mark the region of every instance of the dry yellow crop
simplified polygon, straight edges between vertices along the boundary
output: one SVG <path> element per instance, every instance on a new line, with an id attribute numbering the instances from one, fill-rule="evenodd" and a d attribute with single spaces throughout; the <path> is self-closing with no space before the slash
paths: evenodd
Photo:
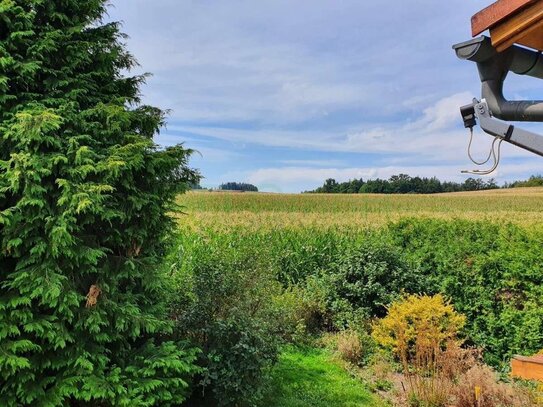
<path id="1" fill-rule="evenodd" d="M 178 201 L 184 208 L 185 215 L 180 215 L 179 220 L 184 227 L 197 228 L 201 227 L 224 230 L 239 226 L 249 231 L 265 229 L 317 227 L 321 229 L 332 228 L 358 229 L 379 226 L 405 217 L 426 218 L 482 220 L 492 222 L 510 222 L 521 225 L 543 225 L 543 188 L 521 188 L 474 192 L 426 195 L 306 194 L 231 193 L 223 192 L 192 192 L 180 197 Z"/>

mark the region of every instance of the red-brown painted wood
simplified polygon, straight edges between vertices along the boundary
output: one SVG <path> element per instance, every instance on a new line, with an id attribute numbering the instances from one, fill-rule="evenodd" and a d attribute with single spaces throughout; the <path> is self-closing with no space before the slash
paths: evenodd
<path id="1" fill-rule="evenodd" d="M 525 7 L 540 0 L 498 0 L 498 1 L 479 12 L 472 17 L 472 35 L 476 36 L 499 23 L 511 15 L 516 13 Z"/>

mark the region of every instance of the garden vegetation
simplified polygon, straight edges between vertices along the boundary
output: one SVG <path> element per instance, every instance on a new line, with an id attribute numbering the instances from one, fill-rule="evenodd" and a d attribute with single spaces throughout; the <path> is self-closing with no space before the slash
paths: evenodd
<path id="1" fill-rule="evenodd" d="M 481 387 L 478 406 L 527 405 L 532 402 L 522 389 L 499 382 L 492 369 L 505 371 L 512 354 L 534 354 L 543 348 L 543 296 L 541 191 L 440 197 L 410 197 L 241 194 L 182 193 L 199 183 L 199 174 L 187 165 L 192 151 L 179 145 L 162 149 L 152 141 L 165 122 L 165 111 L 140 103 L 140 89 L 146 76 L 126 76 L 137 62 L 126 50 L 118 23 L 105 23 L 106 0 L 0 0 L 0 406 L 313 406 L 325 405 L 384 406 L 383 398 L 370 392 L 392 392 L 395 377 L 407 382 L 407 402 L 416 407 L 472 406 L 472 398 L 443 389 Z M 365 370 L 374 372 L 379 381 L 363 379 Z M 468 348 L 474 348 L 483 356 L 470 358 Z"/>
<path id="2" fill-rule="evenodd" d="M 325 208 L 311 206 L 315 196 L 239 195 L 191 194 L 182 200 L 192 214 L 179 219 L 182 231 L 178 251 L 181 270 L 174 273 L 186 276 L 205 274 L 200 259 L 217 256 L 207 270 L 217 265 L 228 271 L 224 262 L 249 270 L 250 288 L 259 287 L 261 301 L 251 314 L 257 316 L 265 307 L 267 315 L 281 315 L 279 331 L 274 331 L 271 317 L 267 319 L 267 331 L 257 331 L 270 338 L 260 343 L 277 343 L 275 351 L 280 361 L 283 344 L 323 346 L 356 369 L 385 372 L 360 379 L 380 394 L 395 394 L 399 382 L 405 383 L 405 399 L 391 397 L 394 403 L 427 406 L 464 406 L 458 388 L 481 387 L 488 405 L 526 406 L 533 402 L 529 390 L 501 383 L 496 372 L 506 372 L 513 354 L 531 355 L 543 348 L 541 288 L 543 283 L 540 257 L 543 228 L 537 220 L 531 225 L 491 221 L 478 221 L 472 218 L 454 219 L 455 205 L 478 201 L 482 217 L 503 202 L 509 202 L 508 214 L 523 210 L 538 193 L 535 189 L 525 196 L 509 191 L 500 192 L 499 197 L 480 195 L 441 196 L 431 207 L 440 216 L 425 215 L 369 225 L 363 222 L 346 225 L 340 217 L 360 208 L 358 196 L 325 202 Z M 418 343 L 419 356 L 410 348 L 404 348 L 404 355 L 375 328 L 391 319 L 398 321 L 409 314 L 412 325 L 405 327 L 409 346 Z M 426 196 L 400 201 L 378 198 L 382 211 L 411 210 L 418 205 L 427 205 Z M 322 224 L 308 222 L 267 224 L 272 211 L 288 216 L 289 212 L 311 220 L 315 214 L 323 217 Z M 269 366 L 254 363 L 254 372 L 260 371 L 262 394 L 265 398 Z M 239 295 L 247 289 L 246 279 L 238 277 L 240 284 L 229 304 L 239 304 Z M 272 368 L 272 383 L 278 383 L 275 374 L 288 374 L 281 365 L 278 373 Z M 250 259 L 250 265 L 241 266 L 241 258 Z M 229 217 L 229 225 L 222 223 L 218 217 Z M 245 217 L 251 219 L 252 227 L 246 227 Z M 238 336 L 241 347 L 247 334 Z M 255 390 L 258 382 L 252 381 Z"/>

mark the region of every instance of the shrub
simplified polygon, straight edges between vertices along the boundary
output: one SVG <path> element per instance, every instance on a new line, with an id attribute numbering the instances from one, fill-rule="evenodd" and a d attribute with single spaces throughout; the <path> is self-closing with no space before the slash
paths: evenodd
<path id="1" fill-rule="evenodd" d="M 343 332 L 338 333 L 337 340 L 337 350 L 342 359 L 346 361 L 355 365 L 360 363 L 363 355 L 363 352 L 360 335 L 355 331 L 352 330 L 342 331 Z"/>
<path id="2" fill-rule="evenodd" d="M 403 372 L 409 383 L 409 398 L 413 406 L 441 407 L 446 405 L 449 398 L 451 382 L 458 373 L 463 361 L 468 355 L 459 349 L 457 336 L 465 321 L 464 317 L 456 313 L 451 305 L 446 303 L 440 294 L 432 297 L 411 295 L 393 303 L 389 308 L 388 315 L 374 324 L 373 337 L 379 345 L 392 351 L 400 361 L 403 368 Z"/>
<path id="3" fill-rule="evenodd" d="M 417 354 L 418 350 L 426 351 L 426 349 L 442 349 L 450 340 L 455 340 L 465 322 L 465 317 L 456 313 L 452 305 L 445 303 L 443 296 L 439 294 L 431 297 L 423 295 L 411 295 L 392 303 L 388 309 L 388 314 L 373 325 L 373 337 L 379 345 L 389 349 L 396 355 L 405 367 L 417 357 L 422 356 Z"/>
<path id="4" fill-rule="evenodd" d="M 177 332 L 180 337 L 188 337 L 203 350 L 198 362 L 205 370 L 200 376 L 199 387 L 193 397 L 194 406 L 209 403 L 214 406 L 239 405 L 253 405 L 261 398 L 267 370 L 277 358 L 280 335 L 275 299 L 282 293 L 282 287 L 274 278 L 274 273 L 254 255 L 253 248 L 232 251 L 207 246 L 203 240 L 193 246 L 190 257 L 184 256 L 185 261 L 173 270 L 178 281 L 178 297 L 173 305 L 173 312 L 177 321 Z"/>
<path id="5" fill-rule="evenodd" d="M 161 150 L 152 139 L 162 126 L 166 115 L 159 109 L 139 104 L 140 86 L 146 78 L 122 76 L 137 63 L 125 49 L 118 23 L 103 23 L 107 0 L 25 1 L 0 1 L 0 368 L 0 405 L 5 406 L 36 405 L 45 406 L 88 405 L 143 406 L 180 404 L 188 391 L 188 382 L 194 370 L 195 350 L 168 340 L 173 325 L 165 318 L 164 279 L 160 268 L 174 222 L 169 215 L 176 195 L 198 177 L 186 165 L 191 152 L 179 145 Z"/>
<path id="6" fill-rule="evenodd" d="M 319 339 L 318 343 L 334 353 L 344 361 L 354 365 L 358 365 L 362 363 L 367 355 L 368 357 L 368 351 L 365 347 L 368 338 L 364 337 L 361 333 L 351 329 L 346 330 L 333 333 L 324 333 Z"/>
<path id="7" fill-rule="evenodd" d="M 277 333 L 281 338 L 285 342 L 302 345 L 307 344 L 311 341 L 311 334 L 317 333 L 322 324 L 321 320 L 322 316 L 325 312 L 325 305 L 320 297 L 318 290 L 314 290 L 294 285 L 287 288 L 273 297 L 271 305 L 273 310 L 272 317 L 277 328 Z"/>
<path id="8" fill-rule="evenodd" d="M 503 368 L 514 354 L 533 354 L 543 347 L 543 338 L 540 333 L 543 326 L 543 264 L 541 260 L 541 229 L 523 228 L 514 225 L 483 221 L 479 222 L 455 220 L 407 219 L 389 226 L 389 236 L 415 266 L 421 270 L 429 283 L 424 293 L 441 292 L 453 301 L 457 310 L 466 316 L 466 331 L 470 342 L 485 350 L 485 361 L 496 367 Z"/>
<path id="9" fill-rule="evenodd" d="M 410 293 L 415 293 L 423 288 L 423 280 L 419 272 L 415 269 L 410 268 L 398 251 L 390 246 L 375 240 L 368 240 L 355 249 L 348 250 L 329 271 L 322 275 L 328 292 L 327 302 L 336 326 L 340 328 L 347 326 L 356 326 L 367 317 L 382 317 L 386 312 L 386 306 L 399 297 L 403 292 Z"/>

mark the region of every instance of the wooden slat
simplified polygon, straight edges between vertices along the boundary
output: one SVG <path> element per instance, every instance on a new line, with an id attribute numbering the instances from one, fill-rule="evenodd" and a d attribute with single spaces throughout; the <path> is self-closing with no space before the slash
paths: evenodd
<path id="1" fill-rule="evenodd" d="M 516 42 L 522 45 L 536 49 L 543 52 L 543 21 L 541 21 L 536 25 L 534 26 L 533 30 L 529 31 L 524 37 L 521 38 Z"/>
<path id="2" fill-rule="evenodd" d="M 516 355 L 512 358 L 515 360 L 523 361 L 525 362 L 529 362 L 538 363 L 543 365 L 543 355 L 539 354 L 532 356 L 528 356 Z"/>
<path id="3" fill-rule="evenodd" d="M 511 364 L 511 375 L 516 378 L 519 378 L 527 380 L 536 380 L 543 381 L 543 361 L 541 361 L 541 358 L 535 357 L 531 358 L 525 357 L 519 357 L 517 356 L 512 359 Z"/>
<path id="4" fill-rule="evenodd" d="M 497 24 L 514 13 L 531 4 L 538 0 L 499 0 L 476 14 L 472 18 L 472 34 L 474 37 L 478 35 Z"/>
<path id="5" fill-rule="evenodd" d="M 508 18 L 500 23 L 490 30 L 493 45 L 501 52 L 515 43 L 521 43 L 523 38 L 534 38 L 535 35 L 542 33 L 543 23 L 543 1 L 537 1 L 526 8 Z"/>

